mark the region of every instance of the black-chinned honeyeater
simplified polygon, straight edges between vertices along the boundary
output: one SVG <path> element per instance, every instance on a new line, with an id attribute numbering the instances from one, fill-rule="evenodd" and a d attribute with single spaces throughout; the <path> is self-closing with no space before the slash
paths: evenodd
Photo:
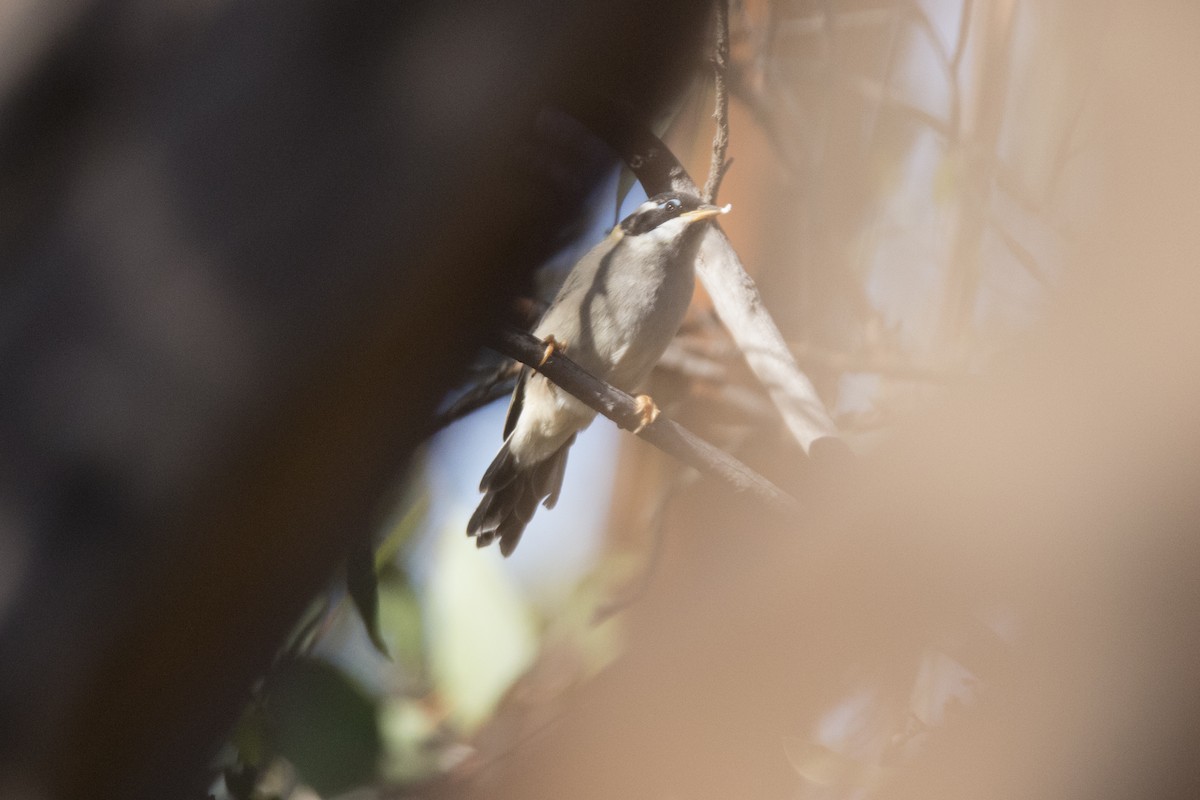
<path id="1" fill-rule="evenodd" d="M 543 363 L 556 348 L 593 375 L 625 391 L 634 392 L 648 376 L 681 325 L 693 294 L 695 259 L 708 221 L 730 209 L 712 205 L 689 193 L 661 193 L 642 204 L 575 264 L 533 333 L 547 344 Z M 480 547 L 497 540 L 505 557 L 513 551 L 540 501 L 549 509 L 558 501 L 569 450 L 578 432 L 590 425 L 597 412 L 526 366 L 520 373 L 504 425 L 504 443 L 481 480 L 480 491 L 486 493 L 467 526 Z M 647 395 L 637 397 L 643 425 L 653 421 L 659 411 Z"/>

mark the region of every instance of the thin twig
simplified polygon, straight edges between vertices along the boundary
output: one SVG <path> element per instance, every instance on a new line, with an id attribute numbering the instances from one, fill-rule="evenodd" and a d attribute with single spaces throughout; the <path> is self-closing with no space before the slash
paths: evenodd
<path id="1" fill-rule="evenodd" d="M 712 62 L 714 73 L 714 92 L 715 108 L 713 116 L 715 123 L 715 129 L 712 150 L 712 158 L 703 196 L 707 202 L 714 202 L 722 180 L 729 165 L 726 158 L 729 141 L 728 102 L 728 93 L 726 85 L 726 75 L 728 71 L 730 47 L 729 42 L 729 15 L 728 0 L 716 0 L 715 26 L 716 30 L 715 44 Z"/>
<path id="2" fill-rule="evenodd" d="M 555 352 L 541 365 L 545 344 L 531 334 L 506 326 L 493 337 L 490 346 L 498 352 L 536 369 L 557 385 L 621 427 L 633 431 L 643 422 L 637 402 L 631 395 L 595 377 L 560 352 Z M 707 475 L 721 480 L 739 492 L 749 493 L 777 512 L 792 513 L 799 507 L 795 500 L 741 462 L 693 434 L 661 413 L 655 420 L 641 428 L 637 435 L 652 445 Z"/>

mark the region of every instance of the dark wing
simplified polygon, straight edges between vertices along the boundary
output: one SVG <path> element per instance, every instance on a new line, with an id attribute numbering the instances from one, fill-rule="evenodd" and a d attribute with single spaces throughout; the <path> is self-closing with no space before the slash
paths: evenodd
<path id="1" fill-rule="evenodd" d="M 503 434 L 503 437 L 506 441 L 516 425 L 523 407 L 523 396 L 530 369 L 525 365 L 520 372 L 507 412 Z"/>

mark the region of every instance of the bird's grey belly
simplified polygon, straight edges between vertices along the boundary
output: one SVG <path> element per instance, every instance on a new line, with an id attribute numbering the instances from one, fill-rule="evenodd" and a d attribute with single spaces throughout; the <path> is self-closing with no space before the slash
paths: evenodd
<path id="1" fill-rule="evenodd" d="M 687 274 L 687 281 L 677 280 L 660 284 L 657 291 L 640 291 L 636 283 L 625 290 L 595 297 L 591 304 L 591 335 L 584 337 L 596 374 L 626 391 L 634 391 L 653 368 L 679 328 L 691 299 L 693 279 Z"/>
<path id="2" fill-rule="evenodd" d="M 557 341 L 567 343 L 566 354 L 587 371 L 628 391 L 634 390 L 648 374 L 676 333 L 690 302 L 694 284 L 694 248 L 671 259 L 657 253 L 635 265 L 626 263 L 621 271 L 614 271 L 611 257 L 600 257 L 596 248 L 576 267 L 534 332 L 540 339 L 553 335 Z"/>

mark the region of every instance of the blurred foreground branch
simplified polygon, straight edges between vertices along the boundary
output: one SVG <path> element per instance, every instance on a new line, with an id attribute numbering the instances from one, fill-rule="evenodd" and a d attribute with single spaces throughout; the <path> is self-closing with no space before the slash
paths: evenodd
<path id="1" fill-rule="evenodd" d="M 291 627 L 354 543 L 365 540 L 377 507 L 420 442 L 438 403 L 482 341 L 497 304 L 573 223 L 604 168 L 534 136 L 536 110 L 602 91 L 652 110 L 676 92 L 704 37 L 703 23 L 685 3 L 513 1 L 487 10 L 468 2 L 175 4 L 51 1 L 5 6 L 0 42 L 9 46 L 0 73 L 0 249 L 6 275 L 0 321 L 0 641 L 0 772 L 0 794 L 70 800 L 198 797 L 211 785 L 211 761 Z"/>

